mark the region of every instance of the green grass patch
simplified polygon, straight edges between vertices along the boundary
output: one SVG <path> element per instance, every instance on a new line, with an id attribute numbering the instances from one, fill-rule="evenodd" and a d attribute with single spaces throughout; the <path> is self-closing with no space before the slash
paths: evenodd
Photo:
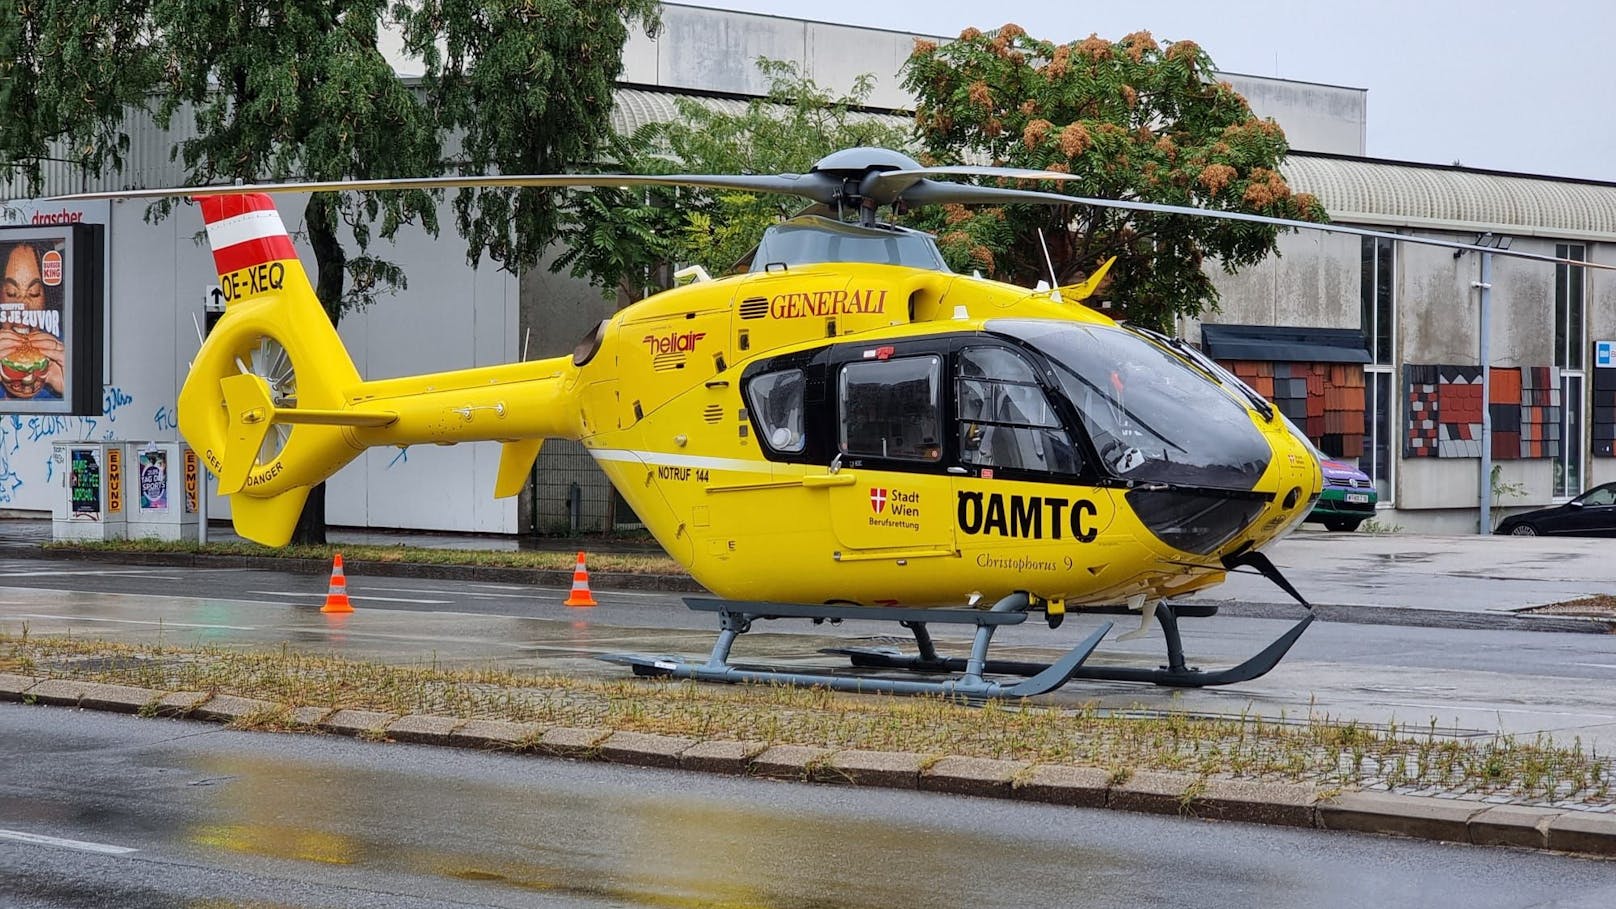
<path id="1" fill-rule="evenodd" d="M 460 549 L 446 549 L 397 545 L 349 544 L 266 546 L 243 542 L 207 543 L 143 540 L 50 542 L 43 544 L 46 549 L 122 553 L 165 553 L 286 559 L 313 559 L 328 561 L 339 551 L 346 562 L 408 563 L 572 571 L 575 565 L 577 548 L 566 551 Z M 668 556 L 636 553 L 588 552 L 587 544 L 579 544 L 586 553 L 589 571 L 680 575 L 684 570 Z"/>
<path id="2" fill-rule="evenodd" d="M 1422 727 L 1381 726 L 1314 715 L 1289 719 L 1047 707 L 1027 702 L 993 702 L 974 707 L 935 697 L 863 696 L 785 686 L 732 686 L 635 679 L 599 681 L 494 668 L 468 669 L 435 664 L 395 665 L 305 654 L 286 647 L 267 651 L 201 646 L 137 645 L 0 633 L 0 671 L 106 682 L 166 691 L 199 691 L 261 699 L 280 705 L 247 725 L 277 729 L 295 707 L 348 708 L 686 736 L 698 740 L 737 741 L 979 757 L 1101 768 L 1120 783 L 1139 770 L 1177 771 L 1210 777 L 1307 782 L 1326 790 L 1379 787 L 1396 791 L 1501 797 L 1527 803 L 1610 805 L 1610 762 L 1576 741 L 1567 746 L 1544 737 L 1454 735 L 1432 723 Z"/>

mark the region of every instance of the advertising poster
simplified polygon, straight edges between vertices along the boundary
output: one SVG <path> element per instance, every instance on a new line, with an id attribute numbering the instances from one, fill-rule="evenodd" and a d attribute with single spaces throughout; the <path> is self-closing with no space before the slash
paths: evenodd
<path id="1" fill-rule="evenodd" d="M 100 333 L 102 253 L 100 227 L 73 224 L 0 228 L 0 413 L 101 414 L 101 342 Z"/>
<path id="2" fill-rule="evenodd" d="M 142 511 L 168 511 L 168 474 L 167 453 L 162 450 L 140 451 L 137 468 L 139 475 L 139 506 Z"/>
<path id="3" fill-rule="evenodd" d="M 122 447 L 109 447 L 106 451 L 106 510 L 109 515 L 123 512 L 122 455 Z"/>
<path id="4" fill-rule="evenodd" d="M 186 446 L 183 451 L 185 510 L 185 514 L 196 514 L 198 509 L 199 480 L 200 466 L 199 459 L 194 450 Z"/>
<path id="5" fill-rule="evenodd" d="M 70 449 L 70 468 L 69 483 L 73 520 L 99 520 L 101 512 L 100 490 L 101 484 L 101 472 L 95 449 L 83 448 Z"/>

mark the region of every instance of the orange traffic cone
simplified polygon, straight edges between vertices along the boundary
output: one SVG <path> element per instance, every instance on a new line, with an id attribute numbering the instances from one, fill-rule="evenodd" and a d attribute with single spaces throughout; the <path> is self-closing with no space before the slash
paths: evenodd
<path id="1" fill-rule="evenodd" d="M 585 554 L 582 550 L 577 555 L 577 560 L 570 594 L 564 605 L 570 607 L 593 607 L 597 605 L 589 588 L 587 570 L 585 566 Z"/>
<path id="2" fill-rule="evenodd" d="M 324 604 L 320 610 L 324 613 L 350 613 L 354 611 L 347 594 L 345 577 L 341 553 L 335 553 L 329 588 Z"/>

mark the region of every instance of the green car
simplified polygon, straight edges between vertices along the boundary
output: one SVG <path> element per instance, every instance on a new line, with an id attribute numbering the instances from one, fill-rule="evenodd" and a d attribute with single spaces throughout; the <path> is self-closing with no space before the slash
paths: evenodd
<path id="1" fill-rule="evenodd" d="M 1322 459 L 1321 464 L 1324 476 L 1324 487 L 1316 505 L 1305 520 L 1323 524 L 1331 531 L 1353 532 L 1364 520 L 1374 516 L 1378 495 L 1374 484 L 1367 474 L 1352 465 L 1332 459 Z"/>

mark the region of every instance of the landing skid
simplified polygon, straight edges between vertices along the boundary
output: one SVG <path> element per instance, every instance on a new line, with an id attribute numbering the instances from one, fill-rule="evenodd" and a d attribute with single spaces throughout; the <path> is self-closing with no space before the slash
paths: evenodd
<path id="1" fill-rule="evenodd" d="M 636 654 L 603 654 L 602 660 L 630 666 L 636 675 L 737 683 L 743 682 L 817 686 L 840 691 L 899 694 L 929 694 L 976 699 L 1030 697 L 1054 690 L 1073 678 L 1112 625 L 1108 621 L 1054 663 L 1038 666 L 1034 671 L 1007 673 L 1024 677 L 1023 681 L 1011 685 L 982 677 L 996 661 L 987 660 L 987 651 L 996 627 L 1024 622 L 1031 602 L 1027 593 L 1016 593 L 1002 599 L 989 610 L 879 608 L 729 601 L 687 597 L 685 603 L 692 609 L 719 613 L 721 630 L 708 661 L 700 665 L 672 657 L 654 657 Z M 796 672 L 763 668 L 742 668 L 727 662 L 735 638 L 749 630 L 753 621 L 766 618 L 859 619 L 900 622 L 924 635 L 926 623 L 969 624 L 977 626 L 969 658 L 949 661 L 954 664 L 943 671 L 960 673 L 956 678 L 945 680 L 912 680 Z M 903 665 L 889 668 L 914 669 L 918 667 Z"/>
<path id="2" fill-rule="evenodd" d="M 1304 618 L 1260 652 L 1236 666 L 1210 672 L 1186 665 L 1178 622 L 1179 614 L 1205 616 L 1216 611 L 1197 604 L 1181 607 L 1160 603 L 1153 612 L 1164 633 L 1169 663 L 1156 669 L 1078 666 L 1069 678 L 1111 681 L 1146 682 L 1169 687 L 1206 687 L 1241 683 L 1261 677 L 1274 668 L 1317 616 L 1310 605 L 1263 553 L 1247 551 L 1223 559 L 1226 570 L 1249 567 L 1271 580 L 1308 610 Z M 966 661 L 938 656 L 924 621 L 903 621 L 915 636 L 919 655 L 908 655 L 891 648 L 831 648 L 822 652 L 849 656 L 854 667 L 862 668 L 935 672 L 960 671 Z M 1047 669 L 1047 664 L 1011 661 L 985 661 L 981 672 L 1015 676 L 1035 676 Z"/>
<path id="3" fill-rule="evenodd" d="M 1113 681 L 1147 682 L 1169 687 L 1204 687 L 1240 683 L 1260 677 L 1272 669 L 1317 616 L 1310 612 L 1299 622 L 1255 656 L 1235 666 L 1220 670 L 1208 671 L 1186 666 L 1175 609 L 1165 602 L 1157 607 L 1155 615 L 1164 632 L 1168 651 L 1168 665 L 1153 669 L 1126 667 L 1078 666 L 1070 678 Z M 820 652 L 850 656 L 853 666 L 861 668 L 900 669 L 921 672 L 961 671 L 965 660 L 939 657 L 923 624 L 911 624 L 920 654 L 911 656 L 889 648 L 828 648 Z M 1002 675 L 1033 676 L 1045 670 L 1048 664 L 1028 662 L 990 660 L 984 664 L 982 672 Z"/>
<path id="4" fill-rule="evenodd" d="M 685 598 L 690 609 L 718 613 L 721 630 L 707 662 L 698 664 L 671 656 L 607 654 L 600 659 L 631 667 L 636 675 L 735 683 L 767 683 L 823 687 L 841 691 L 900 694 L 929 694 L 976 699 L 1032 696 L 1047 693 L 1074 679 L 1143 682 L 1175 687 L 1205 687 L 1246 682 L 1266 674 L 1282 659 L 1316 617 L 1311 606 L 1262 553 L 1245 552 L 1223 559 L 1226 570 L 1249 566 L 1274 582 L 1309 611 L 1305 617 L 1256 655 L 1227 669 L 1208 671 L 1186 665 L 1178 623 L 1180 609 L 1163 602 L 1153 610 L 1166 639 L 1168 664 L 1154 669 L 1083 665 L 1113 625 L 1108 621 L 1053 663 L 990 660 L 986 655 L 996 627 L 1024 623 L 1032 600 L 1026 592 L 1017 592 L 1002 599 L 989 610 L 883 608 L 732 601 L 704 598 Z M 821 652 L 849 656 L 854 668 L 922 673 L 955 673 L 955 678 L 943 680 L 914 680 L 741 667 L 728 662 L 734 639 L 749 630 L 755 620 L 775 618 L 896 621 L 914 633 L 918 654 L 905 654 L 890 648 L 833 648 Z M 975 625 L 976 629 L 969 658 L 941 657 L 926 626 L 934 623 Z M 1207 615 L 1213 610 L 1194 604 L 1181 608 L 1184 615 Z M 984 678 L 985 674 L 1021 677 L 1023 681 L 1011 684 Z"/>

